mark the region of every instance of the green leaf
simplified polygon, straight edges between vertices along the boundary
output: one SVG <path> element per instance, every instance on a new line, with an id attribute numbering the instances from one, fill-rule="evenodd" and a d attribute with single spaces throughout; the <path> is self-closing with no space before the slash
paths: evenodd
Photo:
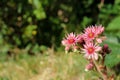
<path id="1" fill-rule="evenodd" d="M 34 14 L 38 20 L 45 19 L 46 17 L 46 15 L 43 9 L 35 9 L 33 13 L 34 13 Z"/>
<path id="2" fill-rule="evenodd" d="M 60 24 L 58 23 L 60 22 L 58 18 L 51 17 L 49 18 L 50 20 L 51 21 L 56 24 Z"/>
<path id="3" fill-rule="evenodd" d="M 20 37 L 14 36 L 13 37 L 13 38 L 16 44 L 19 45 L 21 44 L 21 42 L 19 38 Z"/>
<path id="4" fill-rule="evenodd" d="M 83 17 L 82 26 L 85 26 L 91 23 L 92 21 L 92 19 L 91 19 L 86 16 Z"/>
<path id="5" fill-rule="evenodd" d="M 33 4 L 35 7 L 34 11 L 33 12 L 33 13 L 36 17 L 38 20 L 45 19 L 46 18 L 46 14 L 43 7 L 42 8 L 42 3 L 38 0 L 33 0 Z"/>
<path id="6" fill-rule="evenodd" d="M 107 42 L 107 43 L 112 51 L 109 55 L 106 56 L 105 61 L 105 65 L 109 67 L 112 67 L 116 65 L 120 62 L 120 44 L 116 44 L 111 42 Z"/>
<path id="7" fill-rule="evenodd" d="M 18 13 L 21 13 L 22 11 L 22 4 L 20 2 L 18 5 Z"/>
<path id="8" fill-rule="evenodd" d="M 38 0 L 33 0 L 33 3 L 36 8 L 41 8 L 42 6 L 41 2 Z"/>
<path id="9" fill-rule="evenodd" d="M 120 16 L 119 16 L 115 18 L 108 24 L 107 30 L 120 30 Z"/>
<path id="10" fill-rule="evenodd" d="M 61 4 L 60 7 L 64 10 L 68 11 L 69 12 L 70 12 L 74 9 L 72 7 L 67 5 Z"/>
<path id="11" fill-rule="evenodd" d="M 120 2 L 120 0 L 115 0 L 115 4 L 119 4 Z"/>
<path id="12" fill-rule="evenodd" d="M 37 44 L 36 43 L 32 49 L 32 52 L 35 53 L 40 53 L 40 46 Z"/>
<path id="13" fill-rule="evenodd" d="M 28 37 L 29 37 L 29 38 L 33 36 L 33 31 L 38 28 L 37 27 L 36 25 L 28 25 L 24 30 L 23 38 Z"/>

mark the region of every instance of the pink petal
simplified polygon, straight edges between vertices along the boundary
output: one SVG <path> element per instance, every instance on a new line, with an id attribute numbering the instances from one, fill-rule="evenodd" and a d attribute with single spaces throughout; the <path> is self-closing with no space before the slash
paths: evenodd
<path id="1" fill-rule="evenodd" d="M 98 54 L 96 53 L 94 53 L 94 56 L 95 60 L 98 60 Z"/>
<path id="2" fill-rule="evenodd" d="M 98 46 L 97 45 L 95 51 L 100 51 L 102 48 Z"/>
<path id="3" fill-rule="evenodd" d="M 102 39 L 98 38 L 96 38 L 96 40 L 98 43 L 102 43 Z"/>

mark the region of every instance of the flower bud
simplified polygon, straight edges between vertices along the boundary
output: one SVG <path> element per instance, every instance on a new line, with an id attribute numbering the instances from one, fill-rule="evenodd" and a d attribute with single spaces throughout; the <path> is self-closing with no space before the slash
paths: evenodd
<path id="1" fill-rule="evenodd" d="M 91 61 L 87 66 L 86 64 L 85 71 L 87 71 L 91 70 L 94 66 L 94 65 Z"/>
<path id="2" fill-rule="evenodd" d="M 104 44 L 102 48 L 102 55 L 109 54 L 111 51 L 107 44 Z"/>

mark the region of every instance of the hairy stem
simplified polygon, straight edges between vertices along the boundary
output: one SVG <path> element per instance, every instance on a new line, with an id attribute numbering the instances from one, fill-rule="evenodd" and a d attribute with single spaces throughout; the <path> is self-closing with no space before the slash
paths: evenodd
<path id="1" fill-rule="evenodd" d="M 102 76 L 103 80 L 107 80 L 108 79 L 107 75 L 103 73 L 94 59 L 92 59 L 95 66 L 97 70 L 100 74 Z"/>

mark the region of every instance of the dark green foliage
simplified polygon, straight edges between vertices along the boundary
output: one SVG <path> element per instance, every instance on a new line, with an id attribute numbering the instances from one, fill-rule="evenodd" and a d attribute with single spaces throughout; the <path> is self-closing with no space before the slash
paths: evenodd
<path id="1" fill-rule="evenodd" d="M 0 32 L 1 36 L 3 36 L 3 40 L 2 44 L 4 42 L 11 45 L 15 45 L 17 47 L 22 48 L 26 47 L 29 44 L 34 44 L 36 43 L 48 46 L 54 45 L 55 46 L 59 46 L 62 38 L 62 33 L 63 35 L 65 29 L 68 32 L 75 31 L 80 32 L 85 26 L 94 22 L 96 23 L 96 18 L 98 14 L 98 10 L 96 1 L 92 0 L 88 1 L 86 0 L 82 1 L 76 0 L 78 1 L 66 0 L 67 1 L 61 0 L 50 0 L 52 1 L 46 0 L 27 0 L 23 1 L 19 0 L 13 1 L 15 0 L 1 0 L 0 5 L 0 23 L 1 27 Z M 96 16 L 93 15 L 95 14 Z"/>

